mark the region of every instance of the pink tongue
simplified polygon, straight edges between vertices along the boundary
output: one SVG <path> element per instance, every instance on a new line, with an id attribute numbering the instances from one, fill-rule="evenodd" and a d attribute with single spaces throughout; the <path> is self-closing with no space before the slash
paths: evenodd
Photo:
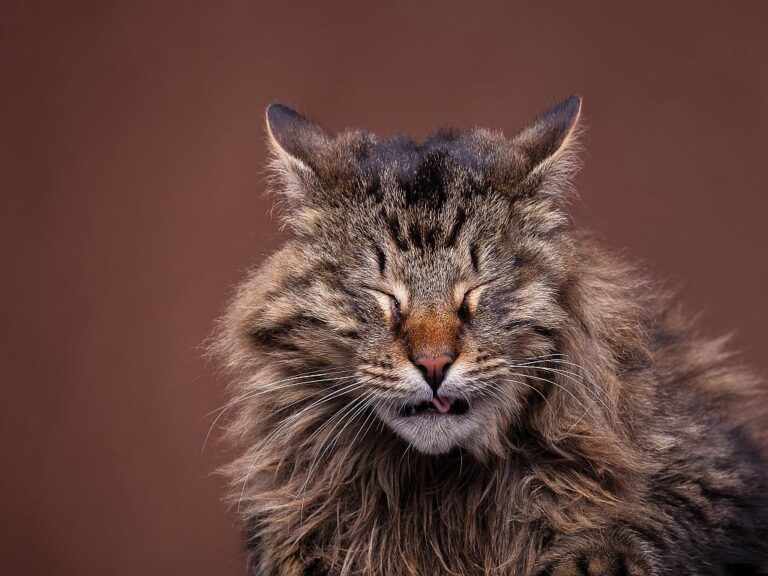
<path id="1" fill-rule="evenodd" d="M 437 396 L 433 396 L 431 401 L 433 405 L 439 413 L 443 414 L 447 413 L 450 409 L 451 405 L 451 401 L 447 399 L 441 398 Z"/>

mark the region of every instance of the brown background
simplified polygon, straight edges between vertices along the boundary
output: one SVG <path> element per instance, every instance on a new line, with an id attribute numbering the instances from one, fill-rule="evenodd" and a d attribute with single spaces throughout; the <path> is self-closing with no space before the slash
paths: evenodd
<path id="1" fill-rule="evenodd" d="M 272 100 L 283 100 L 334 129 L 350 125 L 420 137 L 439 124 L 493 126 L 512 132 L 545 105 L 578 90 L 585 98 L 587 164 L 579 179 L 578 221 L 598 229 L 610 244 L 642 259 L 656 276 L 682 284 L 691 310 L 704 310 L 712 334 L 737 330 L 737 345 L 758 369 L 766 370 L 768 165 L 768 2 L 671 2 L 667 0 L 633 8 L 619 2 L 577 6 L 575 1 L 452 5 L 448 3 L 188 2 L 0 3 L 2 78 L 2 199 L 0 244 L 3 256 L 0 517 L 0 556 L 5 574 L 114 575 L 242 574 L 236 521 L 220 501 L 224 486 L 211 472 L 227 457 L 215 442 L 201 455 L 202 442 L 211 420 L 204 416 L 223 401 L 223 387 L 200 358 L 200 346 L 240 272 L 277 244 L 279 236 L 263 195 L 263 109 Z"/>

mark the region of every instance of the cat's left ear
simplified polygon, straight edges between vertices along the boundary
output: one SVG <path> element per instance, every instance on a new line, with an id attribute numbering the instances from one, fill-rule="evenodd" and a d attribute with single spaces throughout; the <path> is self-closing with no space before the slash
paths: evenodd
<path id="1" fill-rule="evenodd" d="M 577 139 L 582 102 L 581 97 L 577 95 L 572 95 L 532 121 L 512 140 L 512 144 L 525 163 L 525 174 L 521 193 L 542 196 L 562 196 L 571 186 L 571 179 L 579 166 L 577 154 L 578 150 Z"/>
<path id="2" fill-rule="evenodd" d="M 318 164 L 323 149 L 328 145 L 329 137 L 323 129 L 292 109 L 282 104 L 274 103 L 266 109 L 266 124 L 270 148 L 273 155 L 272 169 L 278 181 L 281 191 L 291 204 L 299 204 L 313 186 L 317 184 Z"/>

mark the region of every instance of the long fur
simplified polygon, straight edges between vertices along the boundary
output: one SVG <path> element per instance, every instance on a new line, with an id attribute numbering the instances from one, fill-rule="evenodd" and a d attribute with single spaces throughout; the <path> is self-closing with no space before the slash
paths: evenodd
<path id="1" fill-rule="evenodd" d="M 565 210 L 575 156 L 578 113 L 572 101 L 535 121 L 513 140 L 486 130 L 437 133 L 420 146 L 404 138 L 382 141 L 359 130 L 321 139 L 313 124 L 309 145 L 302 147 L 303 117 L 269 118 L 280 186 L 288 186 L 293 237 L 243 282 L 220 324 L 213 349 L 233 376 L 228 438 L 242 453 L 226 470 L 232 482 L 232 503 L 244 521 L 252 575 L 466 575 L 592 574 L 703 575 L 766 574 L 768 531 L 768 482 L 766 478 L 766 392 L 763 383 L 732 362 L 722 340 L 705 339 L 675 301 L 586 234 L 571 227 Z M 479 297 L 470 326 L 462 331 L 462 355 L 471 357 L 467 381 L 489 409 L 483 428 L 441 455 L 421 453 L 382 419 L 377 409 L 396 401 L 394 372 L 407 363 L 386 311 L 363 286 L 382 278 L 410 289 L 411 307 L 454 289 L 460 274 L 504 279 L 488 285 Z"/>

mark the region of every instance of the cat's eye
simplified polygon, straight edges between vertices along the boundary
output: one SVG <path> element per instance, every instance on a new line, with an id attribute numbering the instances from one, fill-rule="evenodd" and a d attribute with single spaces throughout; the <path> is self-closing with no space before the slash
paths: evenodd
<path id="1" fill-rule="evenodd" d="M 402 320 L 402 307 L 400 299 L 392 293 L 384 289 L 377 287 L 366 285 L 362 287 L 376 295 L 383 307 L 387 307 L 384 300 L 385 297 L 388 304 L 389 311 L 391 316 L 394 321 L 399 322 Z"/>
<path id="2" fill-rule="evenodd" d="M 388 294 L 390 301 L 390 311 L 392 316 L 396 321 L 400 321 L 402 319 L 402 315 L 401 304 L 398 298 L 394 295 Z"/>
<path id="3" fill-rule="evenodd" d="M 458 314 L 461 320 L 466 322 L 470 320 L 471 316 L 470 305 L 470 298 L 473 290 L 467 290 L 464 294 L 460 305 L 458 310 Z"/>
<path id="4" fill-rule="evenodd" d="M 469 322 L 477 307 L 480 296 L 485 286 L 486 286 L 496 279 L 495 278 L 473 286 L 466 289 L 461 296 L 461 301 L 458 307 L 457 313 L 460 319 L 465 322 Z"/>

